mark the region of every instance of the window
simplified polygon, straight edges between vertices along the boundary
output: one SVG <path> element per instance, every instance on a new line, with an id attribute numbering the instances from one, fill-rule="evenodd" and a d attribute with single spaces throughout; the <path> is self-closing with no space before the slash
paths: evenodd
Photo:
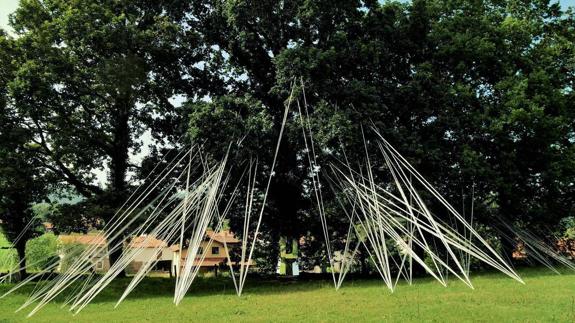
<path id="1" fill-rule="evenodd" d="M 212 254 L 215 255 L 219 254 L 219 247 L 212 247 Z"/>
<path id="2" fill-rule="evenodd" d="M 103 261 L 98 261 L 96 264 L 96 270 L 103 270 Z"/>

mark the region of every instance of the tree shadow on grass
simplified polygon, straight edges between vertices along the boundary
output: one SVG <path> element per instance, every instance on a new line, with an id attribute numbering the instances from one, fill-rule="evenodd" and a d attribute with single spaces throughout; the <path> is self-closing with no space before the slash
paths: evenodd
<path id="1" fill-rule="evenodd" d="M 309 291 L 332 286 L 328 280 L 301 281 L 293 279 L 278 279 L 271 277 L 254 276 L 247 279 L 243 294 L 277 294 L 301 292 Z M 175 278 L 147 277 L 139 283 L 133 291 L 127 296 L 126 300 L 157 298 L 173 298 L 175 287 Z M 232 279 L 228 277 L 209 278 L 197 277 L 186 294 L 186 297 L 201 297 L 219 295 L 235 296 L 236 292 Z M 91 303 L 116 303 L 130 283 L 131 277 L 113 280 Z M 44 281 L 30 283 L 13 292 L 13 295 L 28 297 L 35 291 L 48 283 Z M 73 292 L 78 291 L 77 287 L 85 282 L 80 280 L 69 287 L 54 299 L 54 303 L 63 304 Z M 16 285 L 13 284 L 0 285 L 0 296 Z M 8 294 L 7 298 L 12 297 Z"/>
<path id="2" fill-rule="evenodd" d="M 330 275 L 307 275 L 297 279 L 288 279 L 269 276 L 265 277 L 254 275 L 248 277 L 244 288 L 243 295 L 276 295 L 294 293 L 310 292 L 320 289 L 333 289 L 333 283 Z M 161 298 L 172 299 L 174 294 L 175 284 L 175 278 L 147 277 L 128 295 L 127 300 Z M 186 298 L 217 296 L 235 296 L 236 292 L 231 277 L 225 277 L 211 278 L 197 277 L 186 295 Z M 116 303 L 132 279 L 129 277 L 115 280 L 104 289 L 91 303 Z M 362 287 L 373 287 L 382 288 L 382 292 L 387 289 L 379 277 L 366 277 L 349 275 L 343 285 L 343 291 L 347 286 Z M 523 279 L 557 276 L 554 272 L 546 268 L 519 268 L 518 273 Z M 494 270 L 472 273 L 471 277 L 472 281 L 477 278 L 493 280 L 511 280 L 511 278 Z M 15 295 L 27 297 L 37 288 L 41 288 L 45 282 L 29 284 L 14 292 Z M 80 281 L 55 298 L 54 302 L 58 304 L 64 303 L 79 284 L 84 282 Z M 419 286 L 438 283 L 429 276 L 416 278 L 415 285 Z M 13 285 L 0 285 L 0 294 L 6 293 Z M 562 275 L 575 275 L 575 272 L 567 269 L 559 269 Z M 400 282 L 398 288 L 409 287 L 406 282 Z M 457 278 L 451 278 L 454 282 Z"/>
<path id="3" fill-rule="evenodd" d="M 550 269 L 546 267 L 540 266 L 523 266 L 515 268 L 515 270 L 522 279 L 535 278 L 558 276 L 558 274 Z M 471 279 L 478 278 L 488 278 L 492 280 L 500 280 L 511 279 L 510 277 L 494 269 L 488 269 L 490 270 L 485 270 L 474 273 L 473 271 L 471 274 Z M 575 275 L 575 271 L 566 267 L 558 266 L 555 269 L 562 275 Z"/>

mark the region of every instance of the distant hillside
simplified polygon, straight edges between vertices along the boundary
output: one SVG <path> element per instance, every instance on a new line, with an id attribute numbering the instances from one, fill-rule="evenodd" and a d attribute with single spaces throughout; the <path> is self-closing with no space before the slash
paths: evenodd
<path id="1" fill-rule="evenodd" d="M 54 192 L 56 193 L 51 193 L 48 197 L 49 200 L 54 203 L 63 204 L 76 204 L 80 202 L 85 199 L 84 197 L 78 194 L 71 192 Z"/>

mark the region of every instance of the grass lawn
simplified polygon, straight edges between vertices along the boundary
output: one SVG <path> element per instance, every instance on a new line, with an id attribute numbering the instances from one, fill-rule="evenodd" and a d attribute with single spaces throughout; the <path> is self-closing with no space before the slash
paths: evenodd
<path id="1" fill-rule="evenodd" d="M 347 280 L 339 291 L 335 291 L 329 281 L 248 281 L 242 297 L 236 297 L 232 283 L 229 279 L 198 279 L 182 303 L 176 307 L 172 303 L 173 280 L 166 278 L 148 278 L 115 310 L 114 303 L 130 280 L 117 280 L 75 318 L 57 303 L 52 303 L 30 319 L 25 319 L 26 312 L 13 313 L 22 304 L 33 287 L 0 300 L 0 322 L 62 322 L 66 321 L 89 322 L 132 322 L 155 321 L 159 322 L 256 321 L 339 321 L 353 322 L 374 321 L 449 321 L 453 322 L 470 321 L 499 322 L 503 321 L 540 322 L 575 322 L 575 273 L 566 272 L 562 275 L 556 275 L 544 269 L 525 269 L 519 271 L 527 285 L 520 284 L 498 273 L 486 273 L 475 276 L 473 280 L 476 289 L 472 290 L 461 283 L 452 280 L 447 288 L 430 279 L 418 279 L 413 286 L 400 285 L 392 295 L 379 280 Z M 0 292 L 7 290 L 8 286 L 0 286 Z"/>

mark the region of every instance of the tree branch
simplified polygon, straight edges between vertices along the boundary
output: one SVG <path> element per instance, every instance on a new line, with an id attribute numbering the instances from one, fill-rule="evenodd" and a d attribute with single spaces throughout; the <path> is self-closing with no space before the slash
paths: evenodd
<path id="1" fill-rule="evenodd" d="M 40 153 L 49 158 L 55 163 L 57 167 L 54 166 L 45 161 L 41 161 L 42 165 L 46 168 L 54 172 L 64 179 L 65 181 L 74 186 L 79 193 L 86 197 L 90 197 L 93 195 L 101 194 L 103 191 L 100 187 L 82 182 L 77 175 L 72 172 L 69 168 L 64 165 L 64 163 L 55 156 L 48 146 L 41 126 L 37 120 L 33 118 L 33 121 L 36 126 L 41 141 L 33 140 L 37 143 L 46 151 Z"/>

